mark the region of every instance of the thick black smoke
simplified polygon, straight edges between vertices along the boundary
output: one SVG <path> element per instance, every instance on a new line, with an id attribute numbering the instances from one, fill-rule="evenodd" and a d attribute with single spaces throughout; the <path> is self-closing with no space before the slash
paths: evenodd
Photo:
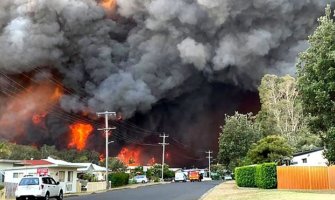
<path id="1" fill-rule="evenodd" d="M 93 112 L 105 110 L 120 111 L 127 118 L 143 116 L 151 118 L 147 113 L 151 110 L 154 116 L 166 116 L 164 123 L 159 123 L 162 129 L 177 123 L 175 130 L 182 140 L 186 141 L 190 134 L 188 129 L 194 121 L 205 130 L 203 119 L 194 116 L 204 116 L 207 120 L 212 117 L 211 109 L 223 113 L 235 110 L 238 103 L 234 99 L 244 97 L 230 94 L 227 89 L 235 91 L 255 90 L 262 76 L 267 73 L 273 73 L 279 75 L 295 73 L 295 63 L 298 52 L 307 48 L 306 38 L 316 26 L 317 17 L 321 15 L 326 4 L 327 0 L 306 0 L 302 1 L 278 0 L 117 0 L 117 11 L 112 18 L 108 18 L 103 8 L 94 0 L 0 0 L 0 70 L 9 74 L 17 74 L 23 72 L 29 72 L 41 66 L 48 66 L 57 70 L 61 75 L 64 86 L 72 91 L 62 98 L 61 105 L 65 111 L 78 112 L 89 106 Z M 208 132 L 195 133 L 202 140 Z M 180 124 L 176 121 L 169 119 L 179 117 L 183 119 Z M 223 121 L 219 122 L 208 126 L 217 126 Z M 167 106 L 169 114 L 164 113 Z M 158 122 L 163 119 L 157 117 Z"/>

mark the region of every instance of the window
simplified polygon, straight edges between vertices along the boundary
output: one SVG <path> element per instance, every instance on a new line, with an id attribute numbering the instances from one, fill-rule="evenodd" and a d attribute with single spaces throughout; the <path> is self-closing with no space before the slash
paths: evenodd
<path id="1" fill-rule="evenodd" d="M 68 182 L 72 182 L 73 180 L 73 171 L 68 171 Z"/>
<path id="2" fill-rule="evenodd" d="M 19 184 L 20 186 L 25 185 L 39 185 L 39 179 L 37 178 L 23 178 L 20 182 Z"/>
<path id="3" fill-rule="evenodd" d="M 51 184 L 51 183 L 49 179 L 50 178 L 42 178 L 42 182 L 45 184 Z"/>
<path id="4" fill-rule="evenodd" d="M 59 182 L 65 182 L 65 171 L 59 171 Z"/>
<path id="5" fill-rule="evenodd" d="M 50 182 L 52 185 L 56 185 L 56 183 L 54 179 L 50 178 L 48 178 Z"/>
<path id="6" fill-rule="evenodd" d="M 13 178 L 22 178 L 23 177 L 23 173 L 13 173 Z"/>
<path id="7" fill-rule="evenodd" d="M 307 163 L 307 158 L 303 158 L 302 161 L 303 163 Z"/>

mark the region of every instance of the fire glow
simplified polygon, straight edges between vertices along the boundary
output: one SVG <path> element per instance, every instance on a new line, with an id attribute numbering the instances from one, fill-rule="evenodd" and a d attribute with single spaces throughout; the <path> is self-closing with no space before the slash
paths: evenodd
<path id="1" fill-rule="evenodd" d="M 76 149 L 81 151 L 81 150 L 85 149 L 89 135 L 92 133 L 93 129 L 92 125 L 88 124 L 80 123 L 76 123 L 71 125 L 70 126 L 70 136 L 71 138 L 68 147 L 72 148 L 76 148 Z"/>
<path id="2" fill-rule="evenodd" d="M 106 12 L 114 12 L 116 9 L 117 1 L 115 0 L 102 0 L 100 3 L 100 4 L 104 9 Z"/>
<path id="3" fill-rule="evenodd" d="M 25 126 L 30 120 L 33 124 L 42 126 L 42 123 L 47 113 L 52 107 L 58 103 L 63 94 L 63 89 L 58 86 L 53 85 L 46 81 L 36 85 L 32 85 L 18 93 L 19 94 L 9 97 L 2 113 L 4 113 L 0 118 L 0 125 L 3 131 L 2 134 L 7 133 L 7 128 L 11 133 L 15 132 L 16 133 L 11 135 L 21 136 L 24 135 L 26 130 Z M 6 138 L 10 138 L 10 135 L 2 135 Z"/>
<path id="4" fill-rule="evenodd" d="M 141 151 L 138 149 L 132 148 L 132 149 L 124 147 L 125 148 L 122 148 L 117 157 L 126 165 L 129 166 L 140 166 L 140 157 Z"/>

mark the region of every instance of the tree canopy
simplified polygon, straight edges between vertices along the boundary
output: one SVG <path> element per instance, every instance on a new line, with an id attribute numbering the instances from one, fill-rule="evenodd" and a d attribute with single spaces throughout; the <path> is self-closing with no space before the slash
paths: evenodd
<path id="1" fill-rule="evenodd" d="M 225 125 L 221 127 L 221 131 L 219 139 L 219 151 L 218 158 L 222 164 L 224 164 L 227 168 L 231 170 L 238 166 L 243 159 L 246 155 L 251 145 L 259 139 L 259 133 L 258 129 L 254 125 L 252 121 L 252 115 L 248 114 L 244 115 L 244 114 L 235 113 L 235 115 L 231 116 L 226 116 L 225 121 Z"/>
<path id="2" fill-rule="evenodd" d="M 45 159 L 49 156 L 59 159 L 71 162 L 86 162 L 99 163 L 99 153 L 94 151 L 88 150 L 79 151 L 75 149 L 71 149 L 57 150 L 55 146 L 42 145 L 42 147 L 38 147 L 27 145 L 20 145 L 4 141 L 3 140 L 0 144 L 0 158 L 3 159 L 20 160 L 41 159 Z"/>
<path id="3" fill-rule="evenodd" d="M 310 134 L 307 124 L 308 115 L 304 115 L 297 87 L 297 82 L 295 78 L 289 75 L 279 77 L 275 75 L 268 75 L 268 74 L 263 77 L 259 88 L 259 92 L 261 103 L 261 110 L 257 116 L 256 121 L 261 124 L 262 129 L 261 129 L 264 136 L 271 135 L 278 135 L 286 139 L 288 143 L 298 151 L 305 150 L 320 146 L 320 139 L 314 135 Z"/>
<path id="4" fill-rule="evenodd" d="M 114 172 L 122 172 L 126 171 L 127 167 L 119 158 L 115 157 L 110 157 L 108 160 L 108 168 Z M 103 166 L 105 165 L 105 159 L 104 159 L 100 161 L 100 165 Z"/>
<path id="5" fill-rule="evenodd" d="M 262 139 L 255 144 L 253 144 L 249 151 L 248 151 L 246 159 L 250 164 L 256 164 L 270 162 L 278 162 L 285 158 L 290 157 L 292 156 L 293 150 L 288 144 L 286 140 L 282 137 L 272 135 L 274 136 L 268 136 Z"/>
<path id="6" fill-rule="evenodd" d="M 326 9 L 326 15 L 319 18 L 319 25 L 313 34 L 310 36 L 308 41 L 310 46 L 307 50 L 299 55 L 299 61 L 297 65 L 298 69 L 298 87 L 302 102 L 304 112 L 309 113 L 311 117 L 309 125 L 312 131 L 322 137 L 326 147 L 326 157 L 331 163 L 335 163 L 335 140 L 330 139 L 334 137 L 334 132 L 333 127 L 335 127 L 335 25 L 330 6 L 329 4 Z"/>

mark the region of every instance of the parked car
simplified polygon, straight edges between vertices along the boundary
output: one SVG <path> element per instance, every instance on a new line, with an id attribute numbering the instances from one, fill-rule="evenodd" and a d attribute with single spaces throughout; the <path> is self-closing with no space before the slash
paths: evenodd
<path id="1" fill-rule="evenodd" d="M 16 200 L 24 200 L 27 198 L 40 198 L 46 200 L 50 200 L 48 199 L 52 197 L 57 199 L 58 200 L 62 200 L 63 198 L 63 191 L 58 181 L 57 183 L 52 177 L 46 176 L 24 176 L 20 181 L 15 192 Z"/>
<path id="2" fill-rule="evenodd" d="M 186 176 L 183 172 L 179 171 L 180 172 L 176 172 L 175 175 L 174 181 L 177 182 L 186 182 L 187 181 L 187 177 Z"/>
<path id="3" fill-rule="evenodd" d="M 136 176 L 135 176 L 133 180 L 137 183 L 147 183 L 148 181 L 147 177 L 145 176 L 147 175 L 138 175 Z"/>
<path id="4" fill-rule="evenodd" d="M 233 178 L 231 174 L 227 174 L 225 175 L 224 175 L 223 179 L 226 180 L 233 180 Z"/>

